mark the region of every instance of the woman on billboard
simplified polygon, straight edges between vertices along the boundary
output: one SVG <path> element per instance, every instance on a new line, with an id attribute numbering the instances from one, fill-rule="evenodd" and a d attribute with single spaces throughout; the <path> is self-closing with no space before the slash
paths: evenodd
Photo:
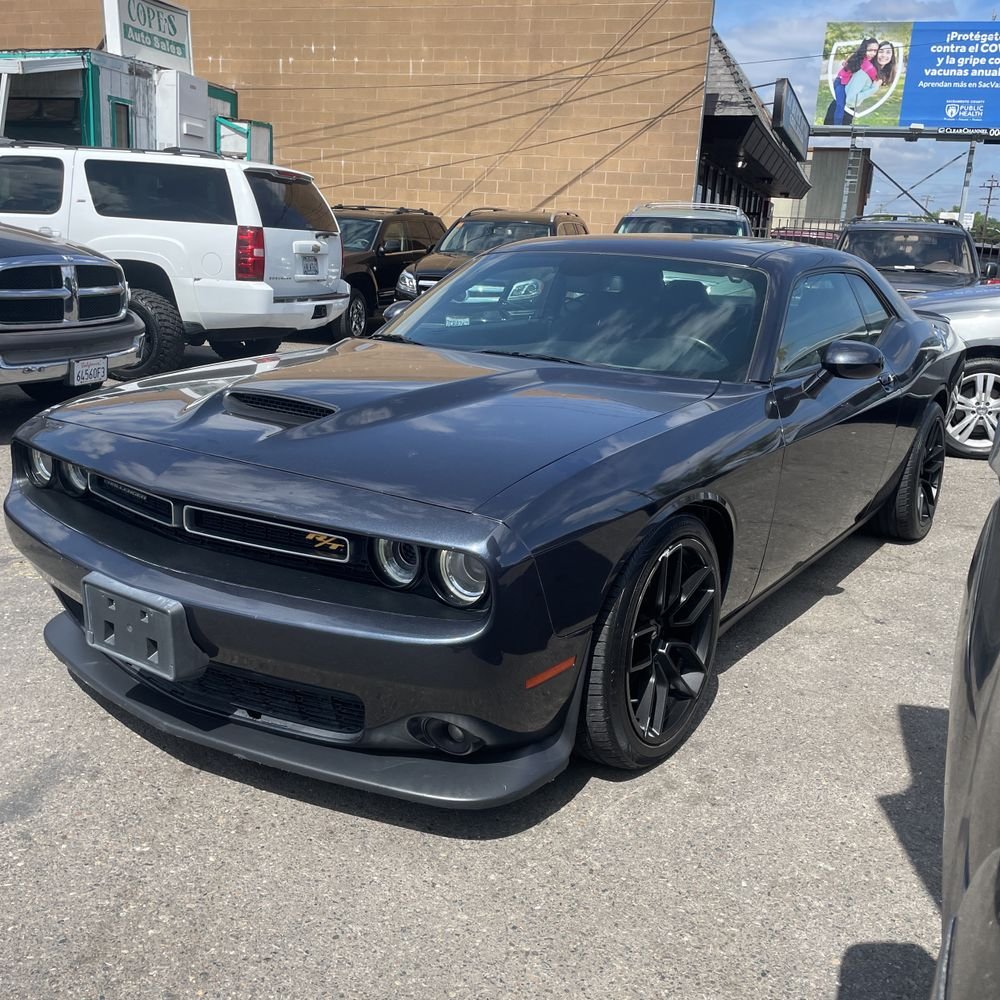
<path id="1" fill-rule="evenodd" d="M 877 38 L 864 38 L 853 55 L 843 62 L 833 84 L 835 97 L 832 121 L 833 125 L 843 125 L 848 88 L 858 76 L 858 89 L 863 85 L 862 77 L 870 82 L 878 78 L 875 63 L 879 44 Z"/>
<path id="2" fill-rule="evenodd" d="M 844 84 L 845 69 L 852 60 L 846 60 L 834 83 L 836 99 L 827 111 L 826 124 L 851 125 L 856 109 L 868 99 L 880 91 L 890 89 L 896 77 L 897 68 L 896 49 L 891 41 L 875 42 L 871 60 L 866 57 L 869 47 L 867 38 L 864 44 L 866 55 L 860 62 L 858 70 L 850 74 Z"/>

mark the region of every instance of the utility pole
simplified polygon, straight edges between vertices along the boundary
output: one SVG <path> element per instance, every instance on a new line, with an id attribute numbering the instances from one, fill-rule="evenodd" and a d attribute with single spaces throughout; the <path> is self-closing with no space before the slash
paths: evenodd
<path id="1" fill-rule="evenodd" d="M 987 189 L 987 194 L 986 207 L 984 215 L 981 236 L 981 242 L 986 242 L 986 234 L 989 218 L 990 207 L 994 190 L 1000 186 L 1000 182 L 995 176 L 991 176 L 984 184 L 980 185 L 980 189 Z"/>

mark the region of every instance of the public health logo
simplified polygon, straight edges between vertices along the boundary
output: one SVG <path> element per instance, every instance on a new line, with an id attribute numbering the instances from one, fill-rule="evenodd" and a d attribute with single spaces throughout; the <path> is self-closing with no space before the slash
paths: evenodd
<path id="1" fill-rule="evenodd" d="M 983 121 L 985 113 L 985 101 L 946 101 L 945 106 L 945 116 L 949 119 L 960 118 L 967 121 Z"/>

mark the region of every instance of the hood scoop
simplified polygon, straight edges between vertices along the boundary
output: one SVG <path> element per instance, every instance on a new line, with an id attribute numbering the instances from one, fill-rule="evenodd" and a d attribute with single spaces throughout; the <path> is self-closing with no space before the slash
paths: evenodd
<path id="1" fill-rule="evenodd" d="M 285 426 L 298 426 L 333 415 L 338 411 L 338 407 L 283 394 L 242 389 L 237 389 L 226 392 L 224 399 L 224 409 L 233 415 Z"/>

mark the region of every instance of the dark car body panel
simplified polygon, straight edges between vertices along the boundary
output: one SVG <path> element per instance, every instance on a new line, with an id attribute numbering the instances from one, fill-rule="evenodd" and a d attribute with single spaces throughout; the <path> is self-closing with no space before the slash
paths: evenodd
<path id="1" fill-rule="evenodd" d="M 942 896 L 943 943 L 933 1000 L 973 1000 L 1000 995 L 1000 775 L 1000 552 L 1000 500 L 992 507 L 972 558 L 958 632 L 951 692 L 945 790 Z M 990 463 L 1000 473 L 1000 454 L 995 448 Z"/>
<path id="2" fill-rule="evenodd" d="M 440 804 L 488 804 L 521 795 L 565 766 L 594 625 L 623 562 L 678 509 L 704 518 L 717 540 L 727 586 L 722 614 L 729 621 L 873 512 L 896 482 L 929 401 L 946 399 L 961 366 L 961 352 L 944 323 L 916 316 L 866 265 L 835 251 L 762 241 L 622 236 L 542 239 L 489 252 L 516 253 L 529 246 L 589 253 L 674 254 L 765 269 L 768 278 L 762 325 L 747 382 L 717 382 L 383 341 L 348 340 L 325 350 L 295 353 L 151 379 L 96 394 L 28 421 L 14 441 L 15 480 L 5 505 L 12 540 L 56 587 L 74 623 L 53 626 L 49 642 L 83 681 L 140 715 L 135 693 L 109 657 L 82 656 L 70 633 L 79 620 L 83 579 L 93 572 L 181 603 L 194 638 L 217 663 L 286 681 L 357 694 L 367 710 L 364 732 L 334 741 L 327 778 Z M 453 609 L 420 588 L 409 591 L 213 547 L 179 531 L 138 523 L 99 503 L 32 486 L 24 474 L 24 449 L 30 446 L 160 497 L 361 538 L 385 537 L 476 554 L 487 568 L 493 597 L 483 608 Z M 885 336 L 887 381 L 804 374 L 772 380 L 785 304 L 796 276 L 827 268 L 854 269 L 868 277 L 900 319 Z M 485 793 L 473 803 L 433 766 L 407 763 L 427 756 L 407 726 L 421 713 L 445 718 L 482 735 Z M 189 718 L 167 724 L 159 701 L 143 717 L 192 739 L 316 775 L 316 755 L 293 745 L 281 759 L 247 719 L 229 741 Z M 337 409 L 335 413 L 294 425 L 229 409 L 225 393 L 231 388 Z M 389 766 L 342 755 L 398 753 L 399 770 L 379 785 Z M 507 755 L 531 762 L 488 770 Z M 823 532 L 802 532 L 802 512 Z"/>

